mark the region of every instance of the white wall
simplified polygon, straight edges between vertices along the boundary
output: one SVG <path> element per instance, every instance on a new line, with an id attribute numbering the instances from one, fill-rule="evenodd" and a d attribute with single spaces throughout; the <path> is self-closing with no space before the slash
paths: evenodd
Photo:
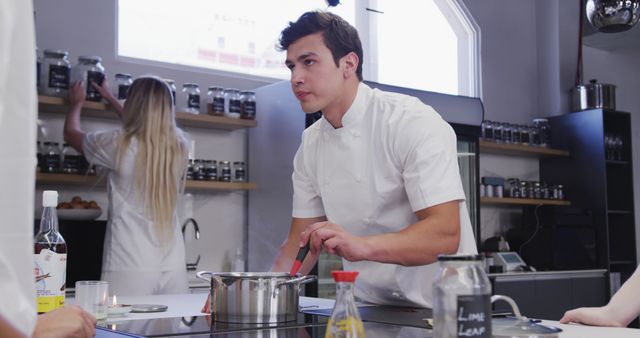
<path id="1" fill-rule="evenodd" d="M 216 85 L 246 89 L 253 89 L 267 83 L 217 75 L 211 72 L 172 66 L 152 66 L 119 59 L 115 56 L 116 30 L 116 1 L 49 0 L 33 0 L 36 13 L 36 42 L 40 52 L 48 48 L 61 49 L 69 51 L 72 64 L 76 64 L 78 55 L 96 55 L 101 56 L 110 81 L 116 72 L 126 72 L 137 76 L 151 73 L 166 78 L 174 79 L 179 91 L 183 82 L 194 82 L 199 84 L 205 97 L 207 85 Z M 244 239 L 246 192 L 208 192 L 195 195 L 195 218 L 199 223 L 201 230 L 201 240 L 187 242 L 187 260 L 192 262 L 199 253 L 202 257 L 199 268 L 215 271 L 229 270 L 229 263 L 238 248 L 243 245 Z M 220 160 L 246 160 L 246 130 L 228 131 L 190 128 L 186 129 L 196 142 L 195 158 L 208 158 Z M 61 191 L 61 200 L 69 199 L 74 195 L 79 195 L 86 199 L 96 199 L 106 212 L 107 203 L 104 189 L 95 189 L 59 187 Z M 44 120 L 49 134 L 41 140 L 62 141 L 62 115 L 41 113 L 40 117 Z M 83 119 L 83 127 L 89 130 L 117 127 L 116 121 Z M 36 206 L 40 205 L 40 189 L 37 193 Z"/>

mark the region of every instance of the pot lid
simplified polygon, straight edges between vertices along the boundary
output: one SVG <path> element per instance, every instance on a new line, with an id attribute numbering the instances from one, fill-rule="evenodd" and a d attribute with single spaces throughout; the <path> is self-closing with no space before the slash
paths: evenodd
<path id="1" fill-rule="evenodd" d="M 515 318 L 506 317 L 504 318 L 496 318 L 492 319 L 492 337 L 525 337 L 529 338 L 540 337 L 558 337 L 562 330 L 555 327 L 543 325 L 525 317 Z"/>

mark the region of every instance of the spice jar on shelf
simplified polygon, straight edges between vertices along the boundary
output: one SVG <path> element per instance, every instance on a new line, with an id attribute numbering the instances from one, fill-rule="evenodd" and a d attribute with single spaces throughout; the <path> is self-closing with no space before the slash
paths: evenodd
<path id="1" fill-rule="evenodd" d="M 44 49 L 44 57 L 42 61 L 42 69 L 40 73 L 41 79 L 40 83 L 42 88 L 41 93 L 45 95 L 61 97 L 67 97 L 71 79 L 71 66 L 68 57 L 68 52 L 62 50 Z"/>
<path id="2" fill-rule="evenodd" d="M 126 100 L 129 89 L 131 87 L 133 80 L 131 75 L 126 73 L 116 73 L 115 76 L 115 81 L 112 92 L 117 99 L 122 102 Z"/>
<path id="3" fill-rule="evenodd" d="M 206 160 L 204 164 L 204 173 L 205 171 L 204 179 L 210 181 L 216 181 L 217 179 L 217 161 L 215 160 Z"/>
<path id="4" fill-rule="evenodd" d="M 60 154 L 59 143 L 55 142 L 44 142 L 44 147 L 42 157 L 42 163 L 41 172 L 46 173 L 56 173 L 60 171 L 61 164 L 60 163 Z"/>
<path id="5" fill-rule="evenodd" d="M 251 91 L 240 91 L 241 103 L 241 113 L 240 117 L 243 119 L 251 119 L 251 120 L 255 119 L 256 113 L 256 103 L 255 92 Z"/>
<path id="6" fill-rule="evenodd" d="M 226 182 L 230 182 L 231 180 L 231 166 L 230 161 L 220 161 L 219 164 L 219 172 L 218 179 L 221 181 Z"/>
<path id="7" fill-rule="evenodd" d="M 207 96 L 207 113 L 210 115 L 223 116 L 225 111 L 225 92 L 224 88 L 217 86 L 209 86 Z"/>
<path id="8" fill-rule="evenodd" d="M 184 83 L 182 93 L 183 91 L 183 98 L 185 101 L 185 105 L 183 109 L 184 112 L 195 114 L 199 114 L 200 110 L 200 93 L 199 86 L 194 83 Z"/>
<path id="9" fill-rule="evenodd" d="M 246 171 L 245 162 L 243 161 L 235 161 L 237 162 L 233 162 L 233 173 L 234 171 L 233 177 L 233 181 L 238 182 L 245 182 L 246 180 Z"/>
<path id="10" fill-rule="evenodd" d="M 241 105 L 240 90 L 232 88 L 225 90 L 225 108 L 226 108 L 225 112 L 228 117 L 236 118 L 240 118 L 241 110 Z"/>
<path id="11" fill-rule="evenodd" d="M 64 142 L 61 154 L 62 172 L 69 174 L 79 174 L 82 169 L 83 156 L 79 153 L 72 147 Z"/>
<path id="12" fill-rule="evenodd" d="M 103 98 L 96 88 L 94 88 L 92 84 L 101 85 L 104 79 L 104 68 L 101 63 L 101 58 L 98 56 L 80 56 L 78 59 L 78 64 L 75 65 L 72 70 L 72 74 L 73 82 L 82 81 L 85 88 L 87 101 L 91 101 L 100 102 Z"/>

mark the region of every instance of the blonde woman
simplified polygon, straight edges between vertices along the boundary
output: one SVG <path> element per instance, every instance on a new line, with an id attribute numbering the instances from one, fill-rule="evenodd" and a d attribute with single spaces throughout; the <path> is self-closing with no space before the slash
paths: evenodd
<path id="1" fill-rule="evenodd" d="M 184 246 L 179 230 L 176 209 L 177 200 L 184 186 L 184 176 L 188 153 L 188 142 L 184 133 L 176 126 L 174 105 L 170 88 L 162 79 L 155 77 L 143 77 L 134 81 L 129 91 L 128 97 L 123 108 L 107 89 L 106 83 L 100 86 L 91 83 L 113 106 L 122 119 L 123 125 L 117 129 L 84 133 L 81 127 L 80 116 L 85 97 L 85 90 L 80 82 L 71 87 L 69 97 L 71 108 L 64 125 L 64 138 L 67 143 L 85 156 L 90 163 L 108 168 L 108 222 L 105 237 L 101 279 L 110 282 L 110 293 L 120 295 L 142 295 L 186 292 L 188 287 L 186 274 Z"/>

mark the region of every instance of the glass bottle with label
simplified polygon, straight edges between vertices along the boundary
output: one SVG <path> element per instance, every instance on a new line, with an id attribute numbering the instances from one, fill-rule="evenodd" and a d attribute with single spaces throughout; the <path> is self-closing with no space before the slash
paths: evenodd
<path id="1" fill-rule="evenodd" d="M 491 286 L 488 278 L 483 268 L 482 255 L 440 255 L 438 259 L 439 263 L 439 269 L 433 284 L 433 305 L 434 337 L 453 338 L 468 336 L 487 338 L 491 337 Z"/>
<path id="2" fill-rule="evenodd" d="M 224 88 L 216 86 L 208 86 L 207 103 L 207 112 L 209 115 L 222 116 L 224 115 L 225 107 L 225 92 Z"/>
<path id="3" fill-rule="evenodd" d="M 73 67 L 72 74 L 73 82 L 82 81 L 86 91 L 86 100 L 89 101 L 99 102 L 102 100 L 102 96 L 92 84 L 101 85 L 104 79 L 104 68 L 101 62 L 101 58 L 98 56 L 80 56 L 78 59 L 78 63 Z"/>
<path id="4" fill-rule="evenodd" d="M 215 160 L 206 160 L 204 165 L 204 169 L 205 177 L 204 175 L 205 180 L 212 181 L 216 181 L 217 179 L 217 161 Z"/>
<path id="5" fill-rule="evenodd" d="M 67 51 L 60 50 L 44 49 L 44 57 L 42 61 L 42 69 L 40 73 L 41 79 L 42 94 L 52 96 L 63 97 L 67 97 L 71 79 L 71 68 Z"/>
<path id="6" fill-rule="evenodd" d="M 365 337 L 364 327 L 356 305 L 353 293 L 354 285 L 358 272 L 354 271 L 331 271 L 336 283 L 336 300 L 329 320 L 326 327 L 325 338 L 351 337 L 355 338 L 360 337 Z"/>
<path id="7" fill-rule="evenodd" d="M 44 147 L 42 157 L 42 163 L 41 172 L 48 173 L 56 173 L 60 171 L 61 166 L 60 159 L 60 155 L 59 144 L 56 142 L 44 142 Z"/>
<path id="8" fill-rule="evenodd" d="M 176 94 L 177 88 L 176 88 L 174 80 L 170 79 L 164 79 L 166 83 L 167 83 L 171 90 L 173 99 L 173 105 L 176 106 Z"/>
<path id="9" fill-rule="evenodd" d="M 256 111 L 256 103 L 255 92 L 251 91 L 240 91 L 241 101 L 241 119 L 255 119 Z"/>
<path id="10" fill-rule="evenodd" d="M 199 86 L 194 83 L 184 83 L 182 92 L 185 104 L 183 111 L 194 114 L 199 114 L 200 110 L 200 93 Z"/>
<path id="11" fill-rule="evenodd" d="M 67 247 L 65 242 L 58 229 L 58 220 L 56 208 L 58 199 L 58 195 L 57 191 L 48 190 L 43 192 L 43 200 L 42 198 L 43 211 L 40 224 L 40 228 L 34 239 L 34 255 L 35 263 L 34 270 L 36 286 L 37 304 L 37 309 L 38 313 L 44 313 L 54 310 L 63 306 L 65 301 L 65 287 L 67 252 Z"/>
<path id="12" fill-rule="evenodd" d="M 121 102 L 126 100 L 129 89 L 132 85 L 133 79 L 131 75 L 126 73 L 116 73 L 115 76 L 115 82 L 112 91 L 115 97 Z"/>
<path id="13" fill-rule="evenodd" d="M 240 90 L 232 88 L 225 90 L 225 108 L 226 108 L 225 112 L 228 117 L 236 118 L 240 118 L 241 111 L 241 107 Z"/>

